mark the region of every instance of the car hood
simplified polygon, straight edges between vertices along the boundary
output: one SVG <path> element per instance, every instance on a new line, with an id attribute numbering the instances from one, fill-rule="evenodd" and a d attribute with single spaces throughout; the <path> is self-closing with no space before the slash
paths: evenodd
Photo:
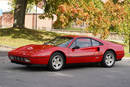
<path id="1" fill-rule="evenodd" d="M 16 55 L 20 55 L 18 56 L 22 55 L 23 57 L 23 55 L 27 56 L 31 56 L 31 55 L 40 51 L 46 50 L 50 48 L 51 48 L 55 47 L 51 45 L 27 45 L 16 49 L 9 52 L 9 54 Z"/>

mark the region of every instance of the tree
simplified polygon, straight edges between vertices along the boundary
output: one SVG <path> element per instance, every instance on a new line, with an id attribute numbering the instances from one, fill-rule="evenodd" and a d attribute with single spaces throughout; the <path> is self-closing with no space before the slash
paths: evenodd
<path id="1" fill-rule="evenodd" d="M 56 28 L 65 28 L 69 25 L 71 25 L 71 23 L 76 22 L 76 24 L 80 25 L 81 24 L 88 18 L 88 16 L 87 18 L 88 14 L 85 9 L 85 3 L 86 5 L 89 1 L 90 3 L 90 0 L 79 0 L 81 1 L 76 0 L 72 0 L 72 2 L 67 3 L 67 2 L 60 4 L 57 9 L 55 14 L 58 16 L 56 17 L 58 17 L 56 22 L 55 22 L 53 26 Z"/>
<path id="2" fill-rule="evenodd" d="M 33 4 L 34 5 L 43 0 L 12 0 L 12 7 L 14 7 L 14 22 L 13 27 L 16 28 L 20 28 L 20 29 L 24 28 L 25 18 L 26 11 L 27 11 L 30 6 L 31 8 Z"/>
<path id="3" fill-rule="evenodd" d="M 91 8 L 92 9 L 97 9 L 95 10 L 90 10 L 91 14 L 90 15 L 89 23 L 90 21 L 89 25 L 90 25 L 88 28 L 88 30 L 93 32 L 95 35 L 100 34 L 102 39 L 104 39 L 108 37 L 110 32 L 113 31 L 111 32 L 116 32 L 121 34 L 121 32 L 122 32 L 124 28 L 123 29 L 122 23 L 125 22 L 126 18 L 126 13 L 124 9 L 124 7 L 119 4 L 115 4 L 111 1 L 106 2 L 108 3 L 103 4 L 103 8 L 101 9 L 96 8 L 94 5 L 95 4 L 90 4 L 92 5 Z"/>
<path id="4" fill-rule="evenodd" d="M 92 32 L 95 35 L 101 35 L 99 36 L 103 39 L 107 38 L 107 37 L 110 33 L 110 31 L 122 32 L 123 30 L 122 22 L 123 23 L 125 21 L 126 13 L 123 7 L 124 6 L 118 5 L 120 4 L 115 4 L 111 1 L 108 1 L 108 2 L 104 4 L 98 1 L 98 3 L 97 4 L 97 0 L 87 2 L 87 4 L 84 0 L 80 0 L 80 2 L 77 2 L 77 0 L 73 0 L 73 3 L 67 4 L 69 3 L 64 3 L 58 6 L 57 11 L 56 9 L 56 14 L 58 17 L 57 21 L 54 23 L 54 27 L 59 28 L 65 28 L 73 22 L 76 22 L 76 24 L 81 25 L 79 24 L 86 23 L 88 25 L 86 29 L 87 29 L 88 32 Z"/>
<path id="5" fill-rule="evenodd" d="M 49 17 L 53 18 L 53 16 L 51 15 L 55 14 L 57 8 L 59 4 L 66 2 L 68 3 L 73 0 L 12 0 L 12 5 L 14 8 L 14 22 L 13 27 L 22 28 L 24 28 L 25 15 L 26 13 L 27 7 L 35 4 L 38 4 L 38 2 L 43 1 L 44 1 L 45 4 L 46 2 L 45 8 L 45 12 L 47 17 Z"/>
<path id="6" fill-rule="evenodd" d="M 124 27 L 123 33 L 125 34 L 126 42 L 128 42 L 129 44 L 129 52 L 130 54 L 130 0 L 125 0 L 124 2 L 120 3 L 120 4 L 124 6 L 126 13 L 127 11 L 126 21 L 122 24 Z"/>
<path id="7" fill-rule="evenodd" d="M 44 1 L 46 3 L 45 8 L 45 14 L 42 15 L 41 18 L 45 18 L 45 16 L 48 17 L 53 18 L 53 14 L 56 14 L 57 9 L 60 4 L 67 3 L 74 3 L 72 2 L 76 0 L 12 0 L 13 7 L 15 8 L 14 11 L 14 22 L 13 27 L 22 28 L 24 28 L 24 24 L 26 11 L 29 5 L 30 7 L 33 3 L 33 5 L 39 3 L 37 2 Z M 89 0 L 83 0 L 86 1 L 91 1 Z"/>
<path id="8" fill-rule="evenodd" d="M 14 17 L 14 22 L 13 27 L 20 28 L 24 28 L 25 14 L 28 1 L 26 0 L 16 0 L 16 4 L 15 2 L 16 6 L 15 4 Z"/>

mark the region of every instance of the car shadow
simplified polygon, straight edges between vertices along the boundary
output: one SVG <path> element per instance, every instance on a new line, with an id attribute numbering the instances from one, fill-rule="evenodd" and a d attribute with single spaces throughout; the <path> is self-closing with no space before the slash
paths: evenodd
<path id="1" fill-rule="evenodd" d="M 8 68 L 8 70 L 12 70 L 17 71 L 17 70 L 31 72 L 44 72 L 42 71 L 46 72 L 49 72 L 49 70 L 47 66 L 37 65 L 39 66 L 31 66 L 29 67 L 25 66 L 21 66 L 19 65 L 16 67 L 17 66 Z M 68 70 L 66 71 L 71 70 L 76 70 L 80 69 L 81 71 L 81 69 L 92 68 L 96 68 L 100 67 L 99 64 L 95 63 L 87 63 L 85 64 L 69 64 L 64 67 L 61 71 L 65 71 Z"/>
<path id="2" fill-rule="evenodd" d="M 81 63 L 79 64 L 68 64 L 64 66 L 66 67 L 62 67 L 64 68 L 60 71 L 57 72 L 61 72 L 68 71 L 78 70 L 93 69 L 99 68 L 97 69 L 101 68 L 99 69 L 104 69 L 107 67 L 101 67 L 100 63 Z M 6 69 L 8 70 L 15 71 L 19 71 L 34 72 L 50 72 L 47 66 L 37 65 L 36 66 L 34 65 L 30 67 L 19 65 L 16 64 L 15 66 L 13 63 L 13 66 L 12 66 L 7 67 L 6 65 Z M 119 69 L 129 68 L 129 65 L 126 64 L 122 62 L 120 63 L 119 61 L 118 63 L 114 65 L 114 67 L 108 69 L 114 69 L 112 68 L 117 69 L 118 69 L 121 68 Z M 124 64 L 121 64 L 122 63 Z"/>
<path id="3" fill-rule="evenodd" d="M 73 69 L 73 70 L 77 69 L 81 69 L 92 68 L 96 68 L 101 67 L 99 63 L 81 63 L 79 64 L 69 64 L 64 67 L 63 70 L 69 70 Z"/>
<path id="4" fill-rule="evenodd" d="M 25 66 L 16 66 L 14 67 L 9 67 L 8 70 L 12 70 L 17 71 L 17 70 L 21 71 L 34 72 L 39 72 L 48 71 L 48 68 L 44 66 L 33 66 L 29 67 Z"/>

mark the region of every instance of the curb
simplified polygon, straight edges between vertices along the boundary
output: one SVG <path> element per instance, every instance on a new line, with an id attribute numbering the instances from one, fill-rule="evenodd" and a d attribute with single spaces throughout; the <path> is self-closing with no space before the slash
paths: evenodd
<path id="1" fill-rule="evenodd" d="M 16 49 L 13 47 L 2 45 L 0 45 L 0 47 L 8 48 L 12 49 Z"/>
<path id="2" fill-rule="evenodd" d="M 126 57 L 122 58 L 125 59 L 129 60 L 130 58 Z"/>

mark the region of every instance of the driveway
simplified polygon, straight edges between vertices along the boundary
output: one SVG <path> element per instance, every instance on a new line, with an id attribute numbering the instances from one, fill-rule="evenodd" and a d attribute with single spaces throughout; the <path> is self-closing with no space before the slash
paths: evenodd
<path id="1" fill-rule="evenodd" d="M 70 65 L 66 67 L 61 71 L 57 72 L 52 72 L 48 71 L 46 67 L 39 66 L 31 67 L 33 68 L 28 68 L 24 66 L 21 65 L 11 64 L 9 60 L 8 59 L 6 50 L 2 51 L 0 51 L 0 87 L 130 87 L 130 59 L 124 59 L 121 61 L 117 62 L 115 66 L 112 68 L 103 68 L 98 66 L 94 64 L 72 65 Z"/>

